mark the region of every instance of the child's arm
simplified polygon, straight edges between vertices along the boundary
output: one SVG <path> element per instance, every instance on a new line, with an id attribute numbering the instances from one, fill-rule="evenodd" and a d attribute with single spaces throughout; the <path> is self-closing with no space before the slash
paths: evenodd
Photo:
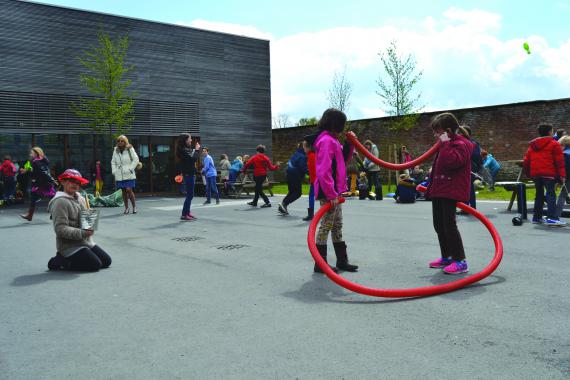
<path id="1" fill-rule="evenodd" d="M 438 159 L 443 166 L 448 169 L 454 170 L 466 166 L 471 160 L 471 151 L 466 144 L 461 143 L 455 144 L 450 141 L 441 142 L 439 155 Z"/>
<path id="2" fill-rule="evenodd" d="M 530 160 L 531 148 L 529 147 L 523 159 L 523 170 L 525 174 L 529 179 L 530 177 Z"/>
<path id="3" fill-rule="evenodd" d="M 337 198 L 337 194 L 335 190 L 332 169 L 332 163 L 334 156 L 334 151 L 331 143 L 326 141 L 321 142 L 320 153 L 316 163 L 316 173 L 319 185 L 327 200 L 332 200 Z"/>
<path id="4" fill-rule="evenodd" d="M 565 162 L 564 155 L 562 149 L 563 148 L 559 145 L 554 148 L 553 150 L 553 156 L 554 162 L 557 172 L 558 178 L 563 180 L 566 178 L 567 174 L 565 168 Z"/>

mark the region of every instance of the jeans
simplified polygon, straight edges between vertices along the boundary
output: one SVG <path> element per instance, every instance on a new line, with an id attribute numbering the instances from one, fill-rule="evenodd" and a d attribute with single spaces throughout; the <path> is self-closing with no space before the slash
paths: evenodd
<path id="1" fill-rule="evenodd" d="M 211 202 L 211 196 L 213 192 L 217 201 L 219 201 L 220 198 L 218 190 L 216 183 L 216 176 L 206 177 L 206 191 L 207 203 Z"/>
<path id="2" fill-rule="evenodd" d="M 186 196 L 183 207 L 182 212 L 182 216 L 184 216 L 190 213 L 191 203 L 194 196 L 195 180 L 195 176 L 193 175 L 185 175 L 184 178 L 185 192 Z"/>
<path id="3" fill-rule="evenodd" d="M 282 203 L 284 207 L 286 207 L 301 197 L 302 193 L 302 178 L 297 176 L 287 175 L 288 192 Z"/>
<path id="4" fill-rule="evenodd" d="M 4 200 L 8 200 L 15 197 L 16 191 L 16 182 L 15 177 L 4 177 L 4 191 L 3 198 Z"/>
<path id="5" fill-rule="evenodd" d="M 263 184 L 266 180 L 266 176 L 254 176 L 255 188 L 255 193 L 254 198 L 252 202 L 255 205 L 257 205 L 260 196 L 263 199 L 266 204 L 269 204 L 270 202 L 266 195 L 264 194 L 263 189 Z"/>
<path id="6" fill-rule="evenodd" d="M 377 171 L 371 171 L 367 173 L 368 181 L 368 191 L 371 193 L 373 186 L 376 194 L 376 200 L 382 200 L 383 198 L 382 189 L 379 178 L 379 172 Z"/>
<path id="7" fill-rule="evenodd" d="M 454 200 L 441 198 L 434 198 L 432 201 L 433 223 L 439 241 L 442 259 L 451 257 L 454 260 L 461 261 L 465 259 L 464 249 L 461 236 L 457 227 L 456 220 L 456 201 Z"/>
<path id="8" fill-rule="evenodd" d="M 100 269 L 109 267 L 112 261 L 110 256 L 102 249 L 97 245 L 91 248 L 84 247 L 72 255 L 66 258 L 68 264 L 67 268 L 71 270 L 82 271 L 97 271 Z"/>
<path id="9" fill-rule="evenodd" d="M 470 206 L 475 209 L 476 209 L 476 196 L 474 183 L 474 179 L 472 177 L 471 181 L 470 194 L 470 198 L 468 202 L 462 202 L 465 204 Z"/>
<path id="10" fill-rule="evenodd" d="M 536 196 L 534 204 L 534 212 L 533 219 L 541 219 L 543 215 L 543 205 L 546 200 L 547 206 L 547 218 L 554 219 L 556 218 L 556 201 L 555 184 L 555 180 L 553 179 L 544 178 L 540 177 L 534 179 L 536 191 Z M 544 194 L 546 189 L 546 195 Z"/>
<path id="11" fill-rule="evenodd" d="M 315 198 L 314 185 L 312 184 L 310 185 L 309 196 L 309 209 L 314 210 L 315 206 Z"/>
<path id="12" fill-rule="evenodd" d="M 562 214 L 563 209 L 565 205 L 567 197 L 568 197 L 568 190 L 570 187 L 570 179 L 567 179 L 565 183 L 566 184 L 562 186 L 562 188 L 558 197 L 556 208 L 555 216 L 558 220 Z"/>
<path id="13" fill-rule="evenodd" d="M 234 190 L 235 190 L 235 183 L 238 177 L 239 172 L 232 170 L 230 170 L 229 173 L 229 179 L 228 181 L 229 189 Z"/>

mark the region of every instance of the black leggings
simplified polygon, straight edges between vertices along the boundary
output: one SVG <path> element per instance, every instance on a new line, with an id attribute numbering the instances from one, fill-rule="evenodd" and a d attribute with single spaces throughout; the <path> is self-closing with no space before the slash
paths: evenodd
<path id="1" fill-rule="evenodd" d="M 263 189 L 263 185 L 266 179 L 266 176 L 254 176 L 255 188 L 255 193 L 253 201 L 253 204 L 257 204 L 260 196 L 262 198 L 265 203 L 265 204 L 269 204 L 270 202 L 267 196 L 264 194 Z"/>
<path id="2" fill-rule="evenodd" d="M 302 193 L 302 177 L 296 176 L 287 175 L 288 192 L 282 203 L 286 207 L 301 197 Z"/>
<path id="3" fill-rule="evenodd" d="M 91 248 L 84 247 L 72 255 L 66 258 L 68 265 L 68 269 L 79 271 L 97 271 L 100 269 L 106 268 L 111 265 L 112 259 L 103 249 L 96 245 Z"/>
<path id="4" fill-rule="evenodd" d="M 456 223 L 456 205 L 457 201 L 449 199 L 439 198 L 432 199 L 433 221 L 434 228 L 437 234 L 440 246 L 441 254 L 442 258 L 448 258 L 450 257 L 454 260 L 460 261 L 465 260 L 465 254 L 461 236 Z"/>

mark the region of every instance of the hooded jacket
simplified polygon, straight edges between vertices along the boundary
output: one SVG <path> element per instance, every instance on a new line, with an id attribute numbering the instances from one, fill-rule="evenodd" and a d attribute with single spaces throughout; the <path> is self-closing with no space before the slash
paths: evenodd
<path id="1" fill-rule="evenodd" d="M 458 134 L 453 134 L 448 141 L 441 143 L 439 150 L 433 164 L 428 187 L 426 193 L 426 197 L 431 198 L 441 198 L 450 199 L 462 202 L 466 202 L 470 199 L 471 181 L 471 156 L 474 148 L 474 144 L 464 137 Z"/>
<path id="2" fill-rule="evenodd" d="M 292 156 L 288 162 L 287 169 L 287 175 L 296 178 L 300 180 L 305 176 L 308 170 L 307 163 L 307 156 L 302 148 L 298 148 Z"/>
<path id="3" fill-rule="evenodd" d="M 376 172 L 380 171 L 380 166 L 374 163 L 374 162 L 367 158 L 365 158 L 363 164 L 366 169 L 370 172 Z M 377 145 L 373 144 L 371 149 L 370 152 L 372 154 L 377 158 L 379 158 L 379 151 Z"/>
<path id="4" fill-rule="evenodd" d="M 548 136 L 537 138 L 531 141 L 528 149 L 524 157 L 523 164 L 523 168 L 526 175 L 531 178 L 537 178 L 541 177 L 552 178 L 557 178 L 566 177 L 565 162 L 561 146 L 553 137 Z"/>
<path id="5" fill-rule="evenodd" d="M 219 161 L 220 169 L 220 177 L 223 179 L 228 179 L 229 177 L 229 172 L 231 168 L 231 164 L 228 159 L 223 159 Z"/>
<path id="6" fill-rule="evenodd" d="M 135 170 L 139 162 L 139 158 L 132 146 L 127 146 L 122 152 L 117 148 L 113 149 L 113 154 L 111 162 L 112 169 L 112 173 L 114 176 L 116 181 L 132 180 L 136 179 L 136 175 Z"/>
<path id="7" fill-rule="evenodd" d="M 80 214 L 82 210 L 87 210 L 86 201 L 81 195 L 77 193 L 75 198 L 64 192 L 57 192 L 53 199 L 49 203 L 48 210 L 53 221 L 53 225 L 56 236 L 56 247 L 59 254 L 65 257 L 69 257 L 84 247 L 92 248 L 95 244 L 92 238 L 87 236 L 87 232 L 81 229 Z"/>
<path id="8" fill-rule="evenodd" d="M 211 156 L 209 154 L 204 156 L 203 161 L 203 167 L 201 173 L 207 178 L 216 177 L 217 175 L 217 171 L 213 160 Z"/>
<path id="9" fill-rule="evenodd" d="M 315 141 L 314 145 L 316 156 L 316 178 L 314 186 L 316 195 L 319 199 L 324 198 L 329 201 L 335 199 L 347 190 L 346 169 L 346 163 L 353 155 L 355 147 L 347 143 L 343 148 L 337 138 L 327 131 L 322 131 Z"/>

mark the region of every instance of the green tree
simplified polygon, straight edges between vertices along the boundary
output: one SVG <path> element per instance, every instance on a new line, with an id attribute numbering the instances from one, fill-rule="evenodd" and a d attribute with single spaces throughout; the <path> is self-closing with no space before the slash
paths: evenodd
<path id="1" fill-rule="evenodd" d="M 119 36 L 113 41 L 106 32 L 98 31 L 98 43 L 89 50 L 84 51 L 82 56 L 77 59 L 86 71 L 80 74 L 80 83 L 93 97 L 80 98 L 78 103 L 72 102 L 71 107 L 77 116 L 86 121 L 86 125 L 95 133 L 106 132 L 112 139 L 116 136 L 124 133 L 130 126 L 134 120 L 134 103 L 133 94 L 129 93 L 128 89 L 132 81 L 125 76 L 134 70 L 134 66 L 125 64 L 129 43 L 128 35 Z"/>
<path id="2" fill-rule="evenodd" d="M 346 73 L 347 70 L 345 65 L 342 71 L 337 71 L 334 73 L 330 89 L 328 91 L 327 97 L 329 102 L 329 106 L 337 109 L 346 113 L 350 106 L 350 97 L 352 93 L 352 83 L 348 79 Z"/>
<path id="3" fill-rule="evenodd" d="M 393 40 L 383 53 L 379 53 L 384 68 L 385 74 L 380 76 L 377 82 L 379 87 L 377 94 L 381 97 L 389 115 L 396 116 L 391 124 L 391 129 L 409 129 L 414 126 L 419 116 L 417 113 L 421 111 L 420 100 L 422 93 L 414 94 L 415 87 L 421 79 L 423 72 L 416 70 L 416 62 L 414 58 L 411 54 L 403 57 L 398 53 L 397 42 Z"/>
<path id="4" fill-rule="evenodd" d="M 319 121 L 319 119 L 315 117 L 311 117 L 307 118 L 300 118 L 296 125 L 299 126 L 310 126 L 317 125 Z"/>

